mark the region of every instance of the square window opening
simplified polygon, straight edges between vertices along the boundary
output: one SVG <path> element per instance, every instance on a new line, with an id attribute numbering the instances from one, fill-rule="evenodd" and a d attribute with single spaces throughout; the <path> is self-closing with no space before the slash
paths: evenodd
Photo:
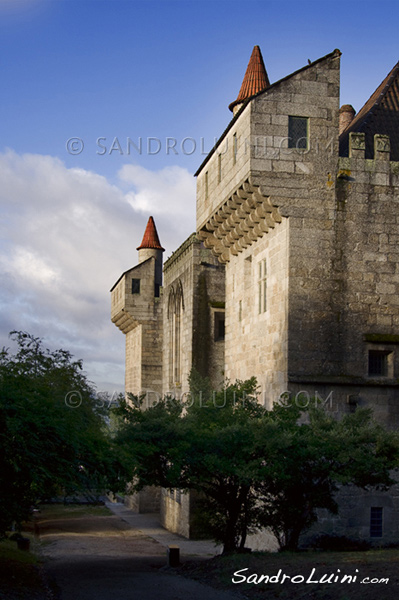
<path id="1" fill-rule="evenodd" d="M 389 358 L 392 353 L 387 351 L 379 350 L 369 350 L 368 355 L 368 376 L 387 377 L 389 374 Z"/>

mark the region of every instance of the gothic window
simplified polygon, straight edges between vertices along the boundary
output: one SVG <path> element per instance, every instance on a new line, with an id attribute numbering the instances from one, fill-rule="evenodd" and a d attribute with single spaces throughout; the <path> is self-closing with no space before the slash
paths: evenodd
<path id="1" fill-rule="evenodd" d="M 169 331 L 169 385 L 174 386 L 181 383 L 181 377 L 182 373 L 181 369 L 182 357 L 182 314 L 184 307 L 183 291 L 180 279 L 171 289 L 169 294 L 168 309 Z"/>
<path id="2" fill-rule="evenodd" d="M 382 537 L 383 533 L 383 507 L 370 507 L 370 537 Z"/>
<path id="3" fill-rule="evenodd" d="M 140 294 L 140 279 L 132 279 L 132 294 Z"/>
<path id="4" fill-rule="evenodd" d="M 266 311 L 267 305 L 267 266 L 266 259 L 264 259 L 259 262 L 258 269 L 258 313 L 260 314 Z"/>
<path id="5" fill-rule="evenodd" d="M 289 116 L 288 131 L 288 147 L 298 149 L 308 149 L 308 118 L 306 117 Z"/>

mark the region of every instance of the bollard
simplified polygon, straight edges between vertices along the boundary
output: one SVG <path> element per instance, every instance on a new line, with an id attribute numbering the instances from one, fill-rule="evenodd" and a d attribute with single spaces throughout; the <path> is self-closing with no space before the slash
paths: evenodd
<path id="1" fill-rule="evenodd" d="M 29 551 L 30 547 L 30 539 L 28 538 L 22 537 L 17 540 L 17 546 L 19 550 L 28 551 Z"/>
<path id="2" fill-rule="evenodd" d="M 168 547 L 168 566 L 173 567 L 178 567 L 180 563 L 180 559 L 179 555 L 180 551 L 179 546 L 175 545 L 171 545 L 169 546 Z"/>

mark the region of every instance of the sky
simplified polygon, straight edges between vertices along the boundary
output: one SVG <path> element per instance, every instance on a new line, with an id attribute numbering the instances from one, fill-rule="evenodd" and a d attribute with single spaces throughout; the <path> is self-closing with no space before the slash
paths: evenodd
<path id="1" fill-rule="evenodd" d="M 137 252 L 149 215 L 154 217 L 166 259 L 195 229 L 195 172 L 232 117 L 227 107 L 237 96 L 253 46 L 260 45 L 271 83 L 338 48 L 341 52 L 341 104 L 352 104 L 357 112 L 399 59 L 398 35 L 399 1 L 346 1 L 166 0 L 0 0 L 0 214 L 0 346 L 13 347 L 8 335 L 11 330 L 24 330 L 40 337 L 50 349 L 64 348 L 83 361 L 86 374 L 99 391 L 120 392 L 124 385 L 124 336 L 110 321 L 110 289 L 122 273 L 137 263 Z"/>

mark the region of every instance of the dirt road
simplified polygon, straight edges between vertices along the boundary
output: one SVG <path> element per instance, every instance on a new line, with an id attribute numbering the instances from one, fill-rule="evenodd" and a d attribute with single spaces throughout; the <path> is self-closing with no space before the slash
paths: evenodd
<path id="1" fill-rule="evenodd" d="M 93 510 L 91 514 L 81 514 L 77 511 L 63 516 L 48 509 L 43 511 L 38 520 L 38 525 L 46 571 L 53 583 L 56 593 L 61 600 L 237 600 L 237 596 L 216 590 L 200 583 L 182 577 L 166 566 L 166 550 L 161 544 L 133 529 L 116 515 L 98 514 Z"/>

